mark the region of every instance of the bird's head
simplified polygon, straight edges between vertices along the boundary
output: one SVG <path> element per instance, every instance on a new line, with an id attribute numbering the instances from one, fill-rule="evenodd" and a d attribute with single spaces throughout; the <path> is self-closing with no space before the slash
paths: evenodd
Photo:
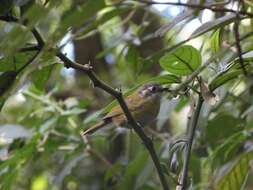
<path id="1" fill-rule="evenodd" d="M 163 90 L 164 88 L 160 85 L 156 83 L 148 83 L 150 84 L 146 84 L 141 87 L 138 92 L 141 97 L 147 97 L 156 95 L 161 92 L 163 92 Z"/>

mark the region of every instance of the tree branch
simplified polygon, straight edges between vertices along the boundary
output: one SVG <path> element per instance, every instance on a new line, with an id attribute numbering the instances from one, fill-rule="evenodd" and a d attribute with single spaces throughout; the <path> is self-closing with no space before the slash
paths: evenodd
<path id="1" fill-rule="evenodd" d="M 38 46 L 42 48 L 44 45 L 45 44 L 43 39 L 41 35 L 37 29 L 35 28 L 34 28 L 31 30 L 36 40 L 37 40 Z"/>
<path id="2" fill-rule="evenodd" d="M 70 59 L 66 57 L 66 55 L 60 52 L 56 54 L 63 62 L 66 68 L 70 68 L 70 67 L 84 72 L 90 79 L 93 82 L 94 86 L 102 89 L 111 95 L 116 98 L 124 113 L 128 121 L 128 122 L 133 128 L 144 144 L 148 151 L 157 170 L 157 172 L 164 190 L 168 190 L 170 189 L 167 183 L 159 160 L 154 147 L 152 140 L 147 136 L 146 135 L 142 129 L 137 123 L 129 110 L 122 94 L 121 91 L 116 90 L 111 87 L 104 82 L 99 79 L 98 78 L 93 71 L 91 65 L 88 64 L 82 65 L 70 60 Z M 38 43 L 38 46 L 44 46 L 44 41 L 42 37 L 39 33 L 35 28 L 34 29 L 33 27 L 32 32 Z"/>
<path id="3" fill-rule="evenodd" d="M 98 78 L 92 70 L 91 66 L 87 64 L 85 65 L 81 65 L 72 61 L 66 57 L 63 53 L 58 53 L 57 55 L 64 63 L 67 68 L 71 67 L 72 68 L 82 71 L 87 74 L 89 78 L 90 78 L 94 85 L 94 86 L 102 89 L 116 98 L 124 113 L 127 119 L 129 124 L 133 127 L 134 130 L 140 138 L 149 152 L 149 153 L 156 168 L 162 185 L 164 190 L 169 190 L 169 187 L 164 176 L 161 165 L 155 150 L 152 140 L 147 136 L 146 135 L 142 129 L 138 124 L 133 117 L 126 104 L 122 94 L 120 91 L 116 90 L 109 86 L 107 84 L 100 80 Z"/>
<path id="4" fill-rule="evenodd" d="M 152 140 L 147 136 L 146 135 L 142 129 L 137 123 L 133 117 L 126 104 L 122 94 L 120 91 L 114 89 L 99 79 L 98 78 L 93 71 L 91 65 L 88 64 L 82 65 L 68 59 L 65 54 L 64 54 L 60 52 L 55 55 L 60 58 L 63 62 L 66 68 L 70 68 L 70 67 L 84 72 L 90 79 L 93 82 L 94 86 L 102 89 L 111 95 L 116 98 L 124 113 L 129 123 L 133 128 L 134 130 L 143 142 L 148 151 L 157 170 L 157 172 L 164 190 L 168 190 L 170 189 L 167 183 L 159 160 L 154 147 Z M 42 36 L 40 34 L 36 28 L 32 28 L 32 32 L 34 36 L 37 41 L 38 49 L 42 49 L 45 43 Z M 3 20 L 9 22 L 18 22 L 19 20 L 15 17 L 10 16 L 4 17 L 6 16 L 0 16 L 0 20 Z M 24 23 L 21 24 L 25 25 Z"/>
<path id="5" fill-rule="evenodd" d="M 23 52 L 32 51 L 37 51 L 41 49 L 40 46 L 36 45 L 29 45 L 31 46 L 24 47 L 20 49 L 19 48 L 19 52 Z"/>
<path id="6" fill-rule="evenodd" d="M 242 56 L 242 51 L 240 43 L 239 25 L 240 23 L 239 15 L 237 13 L 236 17 L 237 15 L 235 22 L 234 21 L 234 26 L 233 30 L 234 28 L 235 43 L 237 51 L 238 56 L 239 58 L 239 62 L 242 70 L 245 76 L 247 76 L 247 70 L 246 70 Z"/>
<path id="7" fill-rule="evenodd" d="M 158 2 L 142 0 L 139 0 L 137 1 L 147 5 L 159 4 L 164 5 L 180 6 L 187 7 L 195 9 L 197 9 L 201 10 L 206 9 L 210 10 L 214 12 L 229 12 L 244 15 L 251 17 L 253 17 L 253 14 L 245 11 L 244 10 L 238 11 L 231 9 L 216 7 L 214 5 L 196 4 L 185 3 L 177 2 Z M 137 0 L 133 0 L 135 1 Z"/>
<path id="8" fill-rule="evenodd" d="M 28 65 L 32 64 L 37 61 L 40 56 L 40 52 L 41 53 L 39 49 L 23 66 L 20 67 L 22 68 L 17 69 L 19 70 L 15 72 L 19 73 L 25 69 Z"/>
<path id="9" fill-rule="evenodd" d="M 204 101 L 201 95 L 199 95 L 198 102 L 196 108 L 196 109 L 193 116 L 191 120 L 190 119 L 189 131 L 187 135 L 187 141 L 186 146 L 184 159 L 183 168 L 182 174 L 180 178 L 180 182 L 181 190 L 185 190 L 186 189 L 188 176 L 189 165 L 191 154 L 191 150 L 195 134 L 197 125 L 200 112 L 203 102 Z"/>

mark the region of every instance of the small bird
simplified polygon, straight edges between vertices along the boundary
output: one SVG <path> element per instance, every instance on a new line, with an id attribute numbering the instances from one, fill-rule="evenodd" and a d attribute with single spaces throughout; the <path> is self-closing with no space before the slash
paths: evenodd
<path id="1" fill-rule="evenodd" d="M 128 96 L 127 96 L 125 100 L 130 112 L 131 112 L 133 116 L 138 123 L 143 126 L 150 122 L 152 122 L 156 117 L 160 108 L 160 92 L 164 92 L 163 91 L 168 88 L 163 88 L 161 85 L 154 83 L 150 84 L 146 84 L 137 89 L 134 93 Z M 127 118 L 126 118 L 124 113 L 119 105 L 114 107 L 111 111 L 104 116 L 102 121 L 96 124 L 90 128 L 86 130 L 81 132 L 82 137 L 83 136 L 90 134 L 89 135 L 109 124 L 113 123 L 117 126 L 121 126 L 127 124 Z"/>

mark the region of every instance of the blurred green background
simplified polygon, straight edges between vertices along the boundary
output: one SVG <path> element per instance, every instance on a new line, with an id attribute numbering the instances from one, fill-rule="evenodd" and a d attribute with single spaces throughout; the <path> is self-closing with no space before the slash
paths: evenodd
<path id="1" fill-rule="evenodd" d="M 161 108 L 156 120 L 143 130 L 152 138 L 166 177 L 172 189 L 176 188 L 182 167 L 188 118 L 191 116 L 196 99 L 197 91 L 201 91 L 205 100 L 199 119 L 190 163 L 189 182 L 189 189 L 252 189 L 252 163 L 253 157 L 252 146 L 253 126 L 252 39 L 252 16 L 241 14 L 239 20 L 239 28 L 240 36 L 249 35 L 247 39 L 240 42 L 244 62 L 248 76 L 245 76 L 238 58 L 233 27 L 237 18 L 235 14 L 223 11 L 213 11 L 206 9 L 192 9 L 182 6 L 164 5 L 158 4 L 150 5 L 136 1 L 103 0 L 0 0 L 0 101 L 1 105 L 0 122 L 0 189 L 30 190 L 98 190 L 102 189 L 129 190 L 153 190 L 162 189 L 158 176 L 149 155 L 141 141 L 133 130 L 114 128 L 100 131 L 88 138 L 88 143 L 80 137 L 80 130 L 87 128 L 100 121 L 104 113 L 111 110 L 113 98 L 101 90 L 94 87 L 87 76 L 82 72 L 71 68 L 67 69 L 57 55 L 58 48 L 70 58 L 80 64 L 91 64 L 98 77 L 115 88 L 120 88 L 124 92 L 131 93 L 135 88 L 148 81 L 154 81 L 175 89 L 196 70 L 207 63 L 210 64 L 198 75 L 209 86 L 206 93 L 196 79 L 192 80 L 180 94 L 165 94 L 161 101 Z M 253 3 L 247 0 L 243 1 L 243 6 L 237 0 L 225 1 L 205 0 L 201 5 L 212 5 L 216 7 L 237 10 L 238 8 L 253 14 Z M 37 28 L 46 43 L 42 50 L 38 50 L 37 42 L 32 33 L 33 28 Z M 187 61 L 193 69 L 186 67 L 180 59 Z M 29 63 L 30 59 L 36 55 L 35 61 Z M 17 18 L 16 22 L 7 18 Z M 196 0 L 187 3 L 197 3 Z"/>

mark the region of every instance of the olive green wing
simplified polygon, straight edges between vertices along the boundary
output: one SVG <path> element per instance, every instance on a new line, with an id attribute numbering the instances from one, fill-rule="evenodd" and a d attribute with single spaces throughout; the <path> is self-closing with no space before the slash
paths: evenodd
<path id="1" fill-rule="evenodd" d="M 136 94 L 131 94 L 133 95 L 128 96 L 126 100 L 125 100 L 127 105 L 130 112 L 134 112 L 138 110 L 142 107 L 142 102 L 139 97 L 137 99 L 135 95 Z M 115 106 L 108 114 L 107 113 L 103 119 L 105 119 L 119 116 L 124 114 L 120 106 L 119 105 Z"/>

